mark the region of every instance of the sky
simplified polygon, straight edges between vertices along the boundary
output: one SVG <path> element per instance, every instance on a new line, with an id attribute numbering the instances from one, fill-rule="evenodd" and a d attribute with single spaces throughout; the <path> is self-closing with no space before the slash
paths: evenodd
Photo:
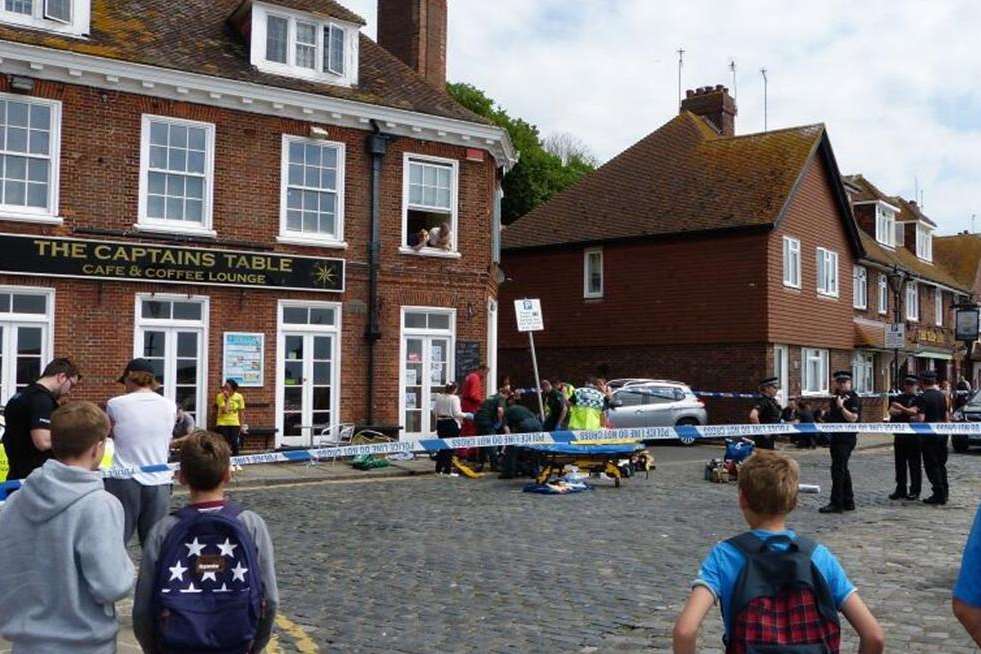
<path id="1" fill-rule="evenodd" d="M 861 173 L 888 194 L 914 198 L 915 188 L 922 190 L 924 211 L 937 223 L 940 234 L 972 229 L 972 214 L 977 214 L 976 229 L 981 230 L 981 4 L 973 0 L 818 2 L 689 0 L 683 3 L 654 0 L 449 0 L 448 71 L 449 81 L 473 83 L 511 113 L 538 126 L 543 135 L 568 131 L 584 141 L 601 161 L 607 160 L 675 116 L 678 104 L 678 48 L 684 49 L 683 89 L 722 83 L 733 88 L 729 61 L 736 61 L 737 135 L 764 130 L 762 67 L 768 72 L 767 125 L 769 129 L 824 122 L 842 173 Z M 375 38 L 376 0 L 340 0 L 369 21 L 364 33 Z"/>

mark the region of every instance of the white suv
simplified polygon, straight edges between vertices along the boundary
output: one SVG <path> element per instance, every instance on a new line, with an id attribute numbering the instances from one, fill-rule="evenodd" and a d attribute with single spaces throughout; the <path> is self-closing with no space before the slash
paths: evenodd
<path id="1" fill-rule="evenodd" d="M 709 421 L 704 403 L 698 399 L 687 385 L 681 382 L 664 380 L 632 379 L 628 380 L 613 380 L 612 385 L 617 389 L 613 392 L 609 419 L 613 426 L 619 428 L 690 425 L 705 425 Z"/>

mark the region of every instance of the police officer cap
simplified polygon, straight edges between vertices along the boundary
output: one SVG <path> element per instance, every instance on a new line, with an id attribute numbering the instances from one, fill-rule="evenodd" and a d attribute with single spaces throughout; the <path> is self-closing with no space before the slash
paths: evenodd
<path id="1" fill-rule="evenodd" d="M 932 370 L 927 370 L 920 374 L 920 379 L 924 381 L 935 381 L 937 378 L 937 373 Z"/>
<path id="2" fill-rule="evenodd" d="M 759 385 L 762 387 L 770 386 L 774 386 L 778 385 L 778 381 L 779 381 L 778 377 L 769 377 L 761 380 Z"/>
<path id="3" fill-rule="evenodd" d="M 852 374 L 850 371 L 842 370 L 840 371 L 836 371 L 833 375 L 833 379 L 836 381 L 848 381 L 852 379 Z"/>
<path id="4" fill-rule="evenodd" d="M 918 383 L 918 378 L 914 375 L 907 375 L 904 379 L 904 384 L 911 385 Z"/>

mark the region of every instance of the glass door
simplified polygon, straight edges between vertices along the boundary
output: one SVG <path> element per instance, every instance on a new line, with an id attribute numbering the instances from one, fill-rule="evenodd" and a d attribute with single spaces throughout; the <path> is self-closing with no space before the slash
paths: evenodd
<path id="1" fill-rule="evenodd" d="M 47 325 L 21 325 L 14 323 L 0 322 L 0 404 L 5 404 L 9 398 L 21 389 L 39 378 L 44 363 L 51 357 L 47 352 Z"/>
<path id="2" fill-rule="evenodd" d="M 201 343 L 203 334 L 200 329 L 180 328 L 143 328 L 140 332 L 141 351 L 137 355 L 148 360 L 160 385 L 157 392 L 173 401 L 185 411 L 194 417 L 196 424 L 203 425 L 199 419 L 204 400 L 203 396 Z"/>
<path id="3" fill-rule="evenodd" d="M 334 336 L 330 334 L 300 333 L 282 333 L 283 371 L 281 380 L 283 391 L 283 440 L 289 445 L 312 445 L 313 437 L 329 427 L 333 427 L 334 371 Z"/>
<path id="4" fill-rule="evenodd" d="M 400 415 L 403 432 L 407 438 L 414 439 L 431 435 L 435 432 L 435 423 L 432 413 L 435 395 L 452 379 L 454 347 L 454 312 L 446 309 L 404 308 L 400 380 Z"/>

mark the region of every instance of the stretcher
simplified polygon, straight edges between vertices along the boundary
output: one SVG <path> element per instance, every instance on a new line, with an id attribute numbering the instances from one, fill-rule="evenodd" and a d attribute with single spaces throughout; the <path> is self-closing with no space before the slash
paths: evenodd
<path id="1" fill-rule="evenodd" d="M 542 485 L 554 475 L 561 476 L 566 465 L 574 465 L 582 471 L 595 474 L 604 473 L 613 478 L 616 487 L 620 487 L 622 478 L 631 476 L 636 472 L 643 471 L 647 477 L 654 466 L 653 457 L 647 452 L 645 446 L 639 443 L 619 443 L 571 442 L 573 443 L 548 444 L 521 446 L 525 450 L 537 454 L 541 459 L 541 469 L 535 480 Z"/>

